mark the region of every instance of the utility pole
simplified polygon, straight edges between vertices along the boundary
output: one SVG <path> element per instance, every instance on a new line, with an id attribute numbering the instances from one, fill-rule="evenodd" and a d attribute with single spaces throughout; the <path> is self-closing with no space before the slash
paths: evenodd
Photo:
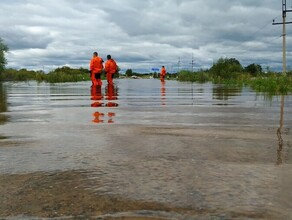
<path id="1" fill-rule="evenodd" d="M 283 26 L 283 75 L 286 75 L 286 24 L 291 24 L 292 22 L 286 22 L 286 13 L 288 12 L 292 12 L 292 10 L 287 10 L 286 4 L 286 0 L 282 0 L 282 14 L 283 22 L 281 23 L 275 23 L 273 19 L 273 25 L 275 25 L 282 24 Z M 283 122 L 284 106 L 284 95 L 281 96 L 281 97 L 280 122 L 280 126 L 277 130 L 278 142 L 279 140 L 278 156 L 277 164 L 281 164 L 282 162 L 281 153 L 283 144 L 283 140 L 281 135 L 281 131 L 283 126 Z"/>
<path id="2" fill-rule="evenodd" d="M 178 74 L 180 71 L 180 66 L 181 60 L 180 62 L 180 58 L 179 56 L 178 65 Z"/>
<path id="3" fill-rule="evenodd" d="M 193 68 L 194 64 L 193 53 L 192 54 L 192 58 L 191 62 L 192 68 L 192 74 L 193 72 Z"/>
<path id="4" fill-rule="evenodd" d="M 282 33 L 283 41 L 283 50 L 282 48 L 283 56 L 283 75 L 286 75 L 286 24 L 291 24 L 292 22 L 286 22 L 286 13 L 288 12 L 292 12 L 292 10 L 287 10 L 286 4 L 286 0 L 282 0 L 282 14 L 283 22 L 278 23 L 274 22 L 274 19 L 273 21 L 273 25 L 277 25 L 282 24 L 283 26 L 283 35 Z"/>

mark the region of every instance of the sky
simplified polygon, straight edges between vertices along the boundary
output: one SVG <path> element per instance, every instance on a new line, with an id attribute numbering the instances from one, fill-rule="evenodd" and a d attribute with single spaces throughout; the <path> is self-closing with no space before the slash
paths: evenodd
<path id="1" fill-rule="evenodd" d="M 118 0 L 0 0 L 0 37 L 9 48 L 9 52 L 6 55 L 8 68 L 50 71 L 58 67 L 67 66 L 74 68 L 89 68 L 89 63 L 93 52 L 97 51 L 103 59 L 109 54 L 116 60 L 122 72 L 131 69 L 136 72 L 152 72 L 152 68 L 161 68 L 162 65 L 166 66 L 168 72 L 175 72 L 182 69 L 198 71 L 197 70 L 210 68 L 219 58 L 237 58 L 244 67 L 253 63 L 259 64 L 265 69 L 281 71 L 282 67 L 282 25 L 272 25 L 273 19 L 277 22 L 282 22 L 282 0 L 276 0 Z M 292 50 L 292 24 L 287 26 L 287 68 L 291 70 Z M 287 21 L 292 21 L 292 13 L 287 13 Z M 292 0 L 287 0 L 287 9 L 291 8 Z"/>

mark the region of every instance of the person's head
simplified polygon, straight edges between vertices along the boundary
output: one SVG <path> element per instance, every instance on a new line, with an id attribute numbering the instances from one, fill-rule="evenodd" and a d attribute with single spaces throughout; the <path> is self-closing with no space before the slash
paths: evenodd
<path id="1" fill-rule="evenodd" d="M 111 59 L 111 55 L 107 55 L 107 58 L 108 60 Z"/>
<path id="2" fill-rule="evenodd" d="M 99 53 L 95 52 L 93 54 L 94 57 L 98 56 L 98 54 Z"/>
<path id="3" fill-rule="evenodd" d="M 164 66 L 161 67 L 164 68 Z"/>

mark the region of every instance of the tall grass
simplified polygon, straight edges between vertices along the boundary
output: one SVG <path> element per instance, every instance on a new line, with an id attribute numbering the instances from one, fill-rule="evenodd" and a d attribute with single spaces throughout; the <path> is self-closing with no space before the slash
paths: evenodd
<path id="1" fill-rule="evenodd" d="M 40 73 L 40 72 L 26 70 L 26 69 L 15 70 L 13 69 L 7 69 L 2 73 L 1 73 L 0 77 L 0 81 L 22 81 L 35 80 L 36 75 Z"/>
<path id="2" fill-rule="evenodd" d="M 68 67 L 60 67 L 62 68 L 58 68 L 51 72 L 46 75 L 39 78 L 39 80 L 45 81 L 51 83 L 73 82 L 83 81 L 87 81 L 90 80 L 89 70 L 81 68 L 77 69 L 73 69 Z"/>
<path id="3" fill-rule="evenodd" d="M 216 84 L 222 84 L 227 87 L 235 87 L 250 86 L 254 91 L 259 92 L 268 93 L 269 95 L 284 94 L 292 93 L 292 76 L 290 75 L 283 76 L 283 75 L 275 73 L 273 74 L 266 74 L 266 76 L 262 76 L 254 77 L 247 73 L 238 73 L 234 74 L 234 77 L 228 78 L 223 78 L 219 76 L 215 76 L 214 74 L 211 74 L 207 71 L 192 72 L 188 71 L 180 71 L 178 75 L 178 81 L 185 81 L 202 83 L 210 81 Z"/>
<path id="4" fill-rule="evenodd" d="M 40 82 L 41 81 L 45 81 L 50 83 L 54 83 L 71 82 L 86 81 L 90 80 L 89 73 L 88 74 L 80 73 L 70 74 L 59 72 L 52 72 L 44 76 L 38 76 L 38 78 L 36 80 Z"/>
<path id="5" fill-rule="evenodd" d="M 47 74 L 41 71 L 32 71 L 24 69 L 18 70 L 12 69 L 8 69 L 3 72 L 0 76 L 0 80 L 3 81 L 22 81 L 35 80 L 39 82 L 59 83 L 66 82 L 71 82 L 86 81 L 90 80 L 90 75 L 88 70 L 86 69 L 81 68 L 77 69 L 73 69 L 68 67 L 63 67 L 55 69 Z"/>
<path id="6" fill-rule="evenodd" d="M 184 70 L 183 70 L 179 72 L 178 76 L 178 80 L 181 81 L 185 81 L 196 82 L 203 83 L 207 82 L 211 80 L 209 73 L 203 71 L 195 72 L 188 71 Z"/>
<path id="7" fill-rule="evenodd" d="M 251 88 L 258 92 L 263 92 L 271 94 L 287 94 L 292 92 L 292 77 L 286 76 L 271 76 L 269 77 L 265 77 L 255 78 L 249 81 L 248 84 Z"/>

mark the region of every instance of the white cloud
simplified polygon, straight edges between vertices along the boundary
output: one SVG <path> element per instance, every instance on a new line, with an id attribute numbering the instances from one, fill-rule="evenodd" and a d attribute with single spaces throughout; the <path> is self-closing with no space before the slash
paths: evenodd
<path id="1" fill-rule="evenodd" d="M 191 68 L 191 60 L 193 54 L 196 69 L 210 67 L 212 63 L 221 57 L 235 57 L 244 65 L 255 63 L 281 69 L 281 26 L 272 26 L 272 20 L 281 21 L 281 2 L 270 0 L 257 1 L 251 0 L 222 0 L 218 1 L 208 0 L 146 0 L 142 1 L 132 0 L 75 0 L 52 0 L 48 1 L 30 0 L 2 0 L 0 4 L 0 36 L 9 47 L 11 51 L 7 54 L 8 62 L 8 67 L 20 68 L 43 69 L 44 65 L 48 69 L 66 65 L 77 67 L 87 67 L 93 51 L 98 51 L 101 56 L 105 58 L 108 53 L 114 57 L 122 69 L 132 68 L 133 70 L 148 71 L 153 67 L 165 66 L 174 69 L 180 59 L 182 68 Z M 287 56 L 288 66 L 291 59 L 292 40 L 289 36 L 292 32 L 287 24 Z M 292 19 L 289 13 L 287 19 Z"/>

